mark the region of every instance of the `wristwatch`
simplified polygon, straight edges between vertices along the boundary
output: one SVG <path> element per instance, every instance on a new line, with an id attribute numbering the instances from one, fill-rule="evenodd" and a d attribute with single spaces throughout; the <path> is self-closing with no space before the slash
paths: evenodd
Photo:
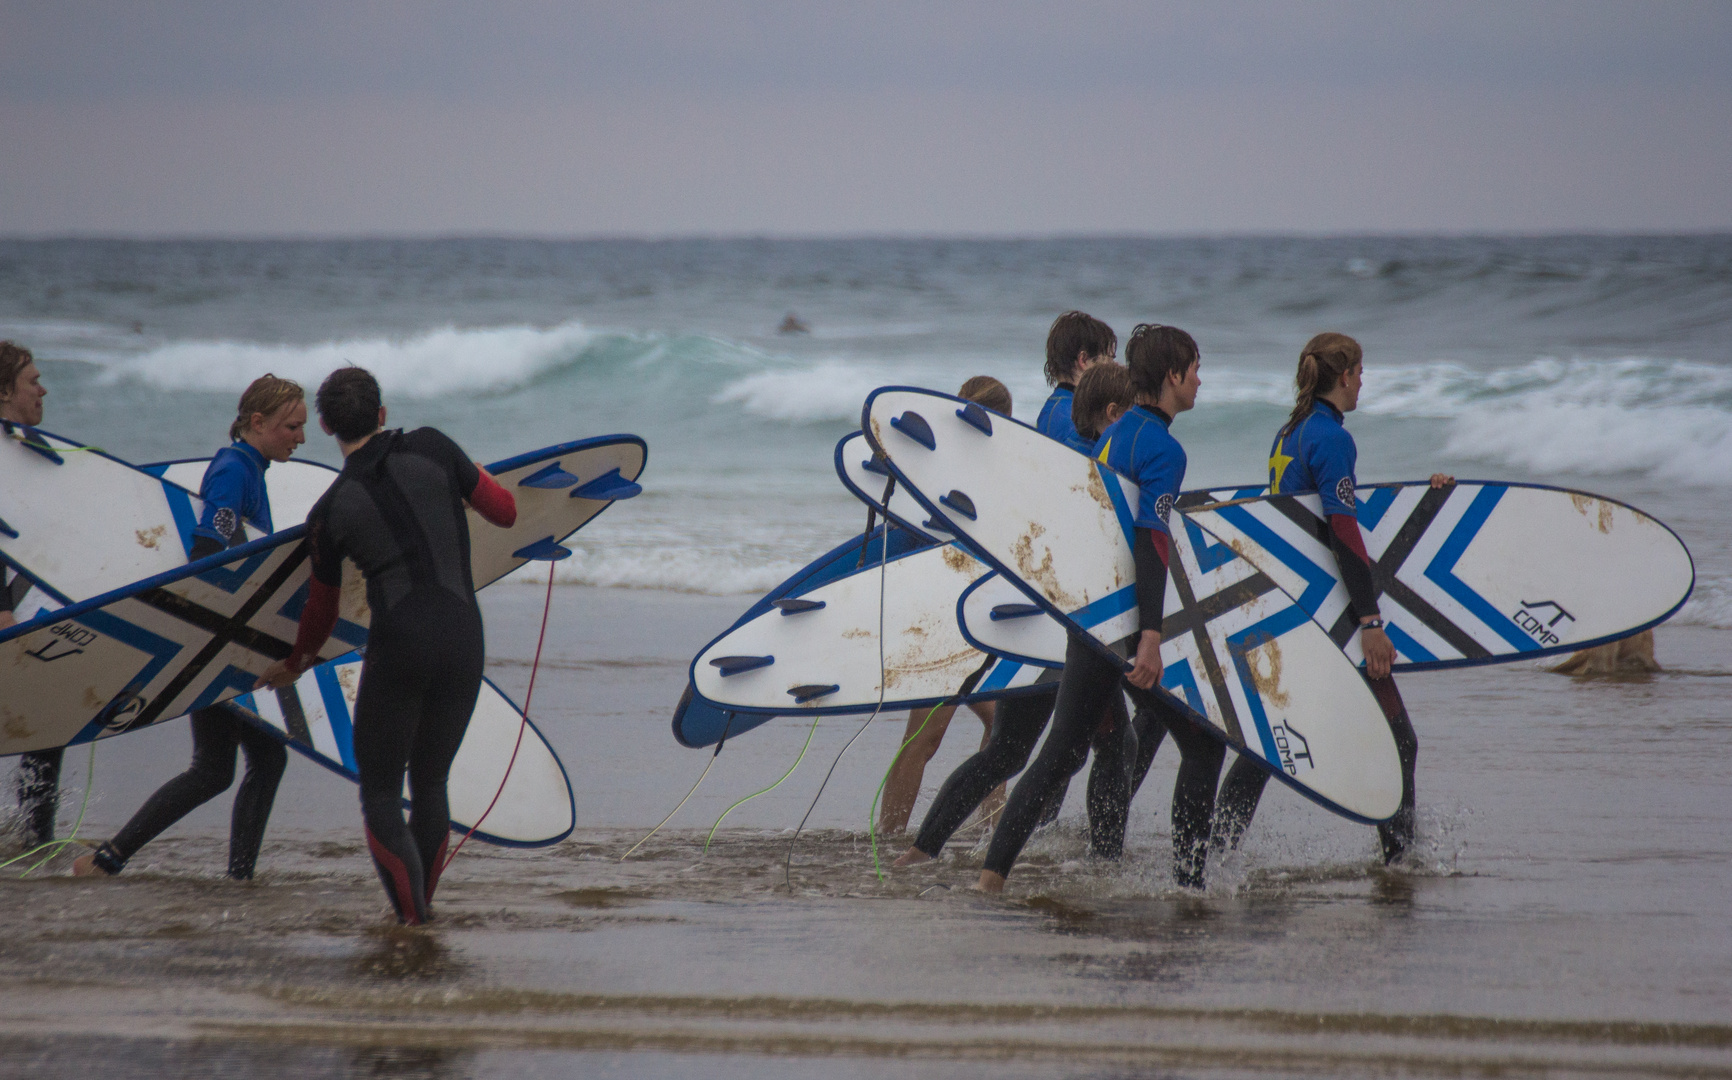
<path id="1" fill-rule="evenodd" d="M 1382 630 L 1385 624 L 1382 618 L 1379 616 L 1371 619 L 1360 624 L 1360 629 L 1377 629 Z"/>

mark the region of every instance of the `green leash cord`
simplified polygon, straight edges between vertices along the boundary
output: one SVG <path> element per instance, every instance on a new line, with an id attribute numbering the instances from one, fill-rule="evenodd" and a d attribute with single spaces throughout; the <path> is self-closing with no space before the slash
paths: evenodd
<path id="1" fill-rule="evenodd" d="M 65 838 L 47 842 L 24 852 L 4 862 L 0 862 L 0 870 L 45 850 L 49 853 L 33 864 L 20 875 L 20 880 L 45 864 L 55 856 L 62 848 L 75 842 L 88 808 L 94 777 L 94 758 L 95 742 L 91 741 L 87 766 L 87 780 L 80 809 L 71 834 Z"/>
<path id="2" fill-rule="evenodd" d="M 820 716 L 815 715 L 804 744 L 797 759 L 780 778 L 768 787 L 745 797 L 730 805 L 716 821 L 708 835 L 703 850 L 707 853 L 714 835 L 722 822 L 734 809 L 759 796 L 773 790 L 789 777 L 804 758 L 814 735 Z"/>
<path id="3" fill-rule="evenodd" d="M 870 845 L 875 873 L 880 882 L 886 881 L 886 876 L 882 870 L 876 845 L 875 824 L 876 814 L 883 789 L 887 784 L 889 776 L 900 760 L 901 755 L 919 736 L 937 711 L 945 706 L 943 702 L 931 709 L 913 734 L 904 741 L 888 767 L 875 793 L 870 806 L 868 818 Z"/>

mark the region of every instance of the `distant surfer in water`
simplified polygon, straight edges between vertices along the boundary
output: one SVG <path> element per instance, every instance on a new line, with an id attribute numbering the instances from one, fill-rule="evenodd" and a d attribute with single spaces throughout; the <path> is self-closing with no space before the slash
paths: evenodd
<path id="1" fill-rule="evenodd" d="M 785 335 L 810 333 L 810 327 L 795 314 L 791 312 L 786 315 L 777 332 Z"/>
<path id="2" fill-rule="evenodd" d="M 427 426 L 410 432 L 384 429 L 386 415 L 377 381 L 364 369 L 346 366 L 327 377 L 316 395 L 321 427 L 336 438 L 345 459 L 344 470 L 309 513 L 307 542 L 313 571 L 292 655 L 268 669 L 258 684 L 285 688 L 313 664 L 337 621 L 344 559 L 352 560 L 365 578 L 371 623 L 356 705 L 353 737 L 366 839 L 380 878 L 399 921 L 412 926 L 426 923 L 450 836 L 447 778 L 478 698 L 484 663 L 483 627 L 471 575 L 470 539 L 465 502 L 495 526 L 508 527 L 516 520 L 515 500 L 443 433 Z M 407 772 L 413 807 L 407 824 L 399 804 Z"/>
<path id="3" fill-rule="evenodd" d="M 21 843 L 27 850 L 53 840 L 63 747 L 20 754 L 15 777 Z M 43 386 L 31 351 L 10 341 L 0 341 L 0 420 L 6 424 L 6 435 L 25 435 L 19 428 L 34 428 L 43 422 L 47 389 Z M 9 574 L 4 564 L 0 564 L 0 630 L 15 624 L 14 608 L 31 586 L 29 580 L 20 574 Z"/>
<path id="4" fill-rule="evenodd" d="M 1355 339 L 1335 332 L 1314 336 L 1303 349 L 1295 379 L 1298 400 L 1288 420 L 1277 432 L 1268 457 L 1271 494 L 1319 494 L 1329 527 L 1329 538 L 1354 615 L 1359 621 L 1365 675 L 1394 736 L 1402 772 L 1402 796 L 1396 815 L 1377 826 L 1384 863 L 1394 862 L 1411 849 L 1415 834 L 1415 775 L 1418 741 L 1390 671 L 1397 652 L 1385 631 L 1378 605 L 1379 588 L 1357 517 L 1356 443 L 1344 427 L 1345 414 L 1355 411 L 1363 383 L 1363 350 Z M 1243 755 L 1233 765 L 1221 787 L 1216 830 L 1221 846 L 1237 847 L 1254 814 L 1269 774 Z M 1432 488 L 1453 484 L 1453 477 L 1440 473 L 1430 476 Z"/>
<path id="5" fill-rule="evenodd" d="M 74 875 L 118 874 L 143 846 L 202 804 L 226 790 L 233 783 L 238 749 L 245 753 L 246 765 L 233 805 L 227 876 L 235 880 L 251 880 L 280 780 L 288 761 L 284 744 L 242 718 L 234 705 L 224 703 L 193 711 L 190 716 L 194 752 L 188 769 L 160 787 L 109 842 L 74 861 Z M 248 542 L 247 521 L 264 535 L 274 532 L 265 477 L 269 464 L 286 462 L 303 442 L 307 411 L 301 386 L 269 374 L 254 380 L 243 393 L 230 432 L 231 444 L 219 450 L 205 472 L 199 493 L 204 504 L 188 558 L 194 561 Z"/>
<path id="6" fill-rule="evenodd" d="M 1225 748 L 1152 690 L 1162 677 L 1161 629 L 1168 571 L 1168 521 L 1185 475 L 1186 454 L 1167 429 L 1176 415 L 1193 407 L 1200 387 L 1200 353 L 1192 336 L 1175 327 L 1141 324 L 1126 343 L 1126 357 L 1138 403 L 1104 434 L 1099 458 L 1138 483 L 1140 499 L 1134 519 L 1135 590 L 1140 621 L 1129 674 L 1074 635 L 1069 641 L 1050 734 L 1037 757 L 1016 785 L 990 845 L 977 887 L 985 892 L 1000 892 L 1050 793 L 1079 767 L 1104 713 L 1126 684 L 1141 707 L 1158 718 L 1184 754 L 1173 800 L 1174 877 L 1182 887 L 1202 888 L 1215 791 Z"/>
<path id="7" fill-rule="evenodd" d="M 926 765 L 938 750 L 956 709 L 956 705 L 942 705 L 935 708 L 910 711 L 902 748 L 893 762 L 885 783 L 878 828 L 884 835 L 896 835 L 904 830 L 917 800 Z M 962 383 L 958 396 L 1009 417 L 1013 409 L 1013 396 L 1001 380 L 981 374 Z M 971 703 L 969 707 L 985 725 L 980 748 L 984 751 L 991 740 L 996 702 Z M 1002 783 L 979 804 L 983 807 L 983 816 L 990 824 L 1002 805 L 1004 793 Z"/>

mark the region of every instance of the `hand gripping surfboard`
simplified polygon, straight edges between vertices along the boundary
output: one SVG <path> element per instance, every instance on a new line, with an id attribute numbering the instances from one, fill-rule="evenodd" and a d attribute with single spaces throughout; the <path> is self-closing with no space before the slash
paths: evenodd
<path id="1" fill-rule="evenodd" d="M 887 465 L 928 511 L 948 524 L 978 556 L 1020 587 L 1028 611 L 1000 613 L 1010 618 L 1050 615 L 1121 666 L 1138 623 L 1129 529 L 1138 490 L 1119 475 L 1024 425 L 942 393 L 888 386 L 872 392 L 863 409 L 863 431 Z M 1370 689 L 1337 646 L 1275 582 L 1240 559 L 1213 563 L 1200 555 L 1182 529 L 1173 529 L 1162 647 L 1163 686 L 1176 705 L 1218 738 L 1321 805 L 1360 822 L 1384 821 L 1396 811 L 1400 795 L 1400 770 L 1394 740 Z"/>

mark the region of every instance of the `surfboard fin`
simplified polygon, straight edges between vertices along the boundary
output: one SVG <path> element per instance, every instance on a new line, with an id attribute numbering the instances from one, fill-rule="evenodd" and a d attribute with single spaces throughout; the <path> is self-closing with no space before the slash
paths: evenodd
<path id="1" fill-rule="evenodd" d="M 572 551 L 555 542 L 551 535 L 513 552 L 513 557 L 529 560 L 539 560 L 553 562 L 562 560 L 571 556 Z"/>
<path id="2" fill-rule="evenodd" d="M 891 474 L 888 468 L 879 457 L 875 456 L 862 462 L 862 468 L 866 471 L 882 476 L 889 477 Z"/>
<path id="3" fill-rule="evenodd" d="M 562 469 L 560 462 L 555 462 L 519 480 L 519 486 L 543 489 L 562 489 L 579 483 L 578 477 Z"/>
<path id="4" fill-rule="evenodd" d="M 976 509 L 971 499 L 959 490 L 954 490 L 939 499 L 941 504 L 972 520 L 977 520 Z"/>
<path id="5" fill-rule="evenodd" d="M 615 468 L 573 490 L 570 497 L 589 499 L 599 501 L 615 501 L 633 497 L 641 493 L 642 489 L 637 483 L 626 480 L 620 475 L 619 469 Z"/>
<path id="6" fill-rule="evenodd" d="M 1028 617 L 1041 614 L 1042 609 L 1031 603 L 1007 603 L 996 605 L 992 608 L 989 616 L 992 621 L 1001 621 Z"/>
<path id="7" fill-rule="evenodd" d="M 0 533 L 10 538 L 17 539 L 20 535 L 18 531 L 12 527 L 2 518 L 0 518 Z"/>
<path id="8" fill-rule="evenodd" d="M 742 656 L 715 657 L 708 662 L 717 669 L 724 678 L 771 665 L 775 662 L 773 656 Z"/>
<path id="9" fill-rule="evenodd" d="M 934 530 L 950 535 L 954 535 L 951 530 L 946 524 L 933 519 L 929 519 L 923 523 L 922 527 L 927 530 Z"/>
<path id="10" fill-rule="evenodd" d="M 792 688 L 787 691 L 789 695 L 793 696 L 796 704 L 802 704 L 836 692 L 841 688 L 836 684 L 825 685 L 817 684 L 809 684 Z"/>
<path id="11" fill-rule="evenodd" d="M 992 436 L 992 423 L 986 410 L 979 404 L 971 401 L 965 404 L 963 408 L 956 410 L 956 415 L 966 423 L 988 436 Z"/>
<path id="12" fill-rule="evenodd" d="M 772 601 L 772 605 L 780 610 L 783 616 L 787 616 L 822 609 L 827 604 L 823 601 L 795 598 L 784 598 Z"/>
<path id="13" fill-rule="evenodd" d="M 892 418 L 890 422 L 892 427 L 929 450 L 936 450 L 936 441 L 929 423 L 919 413 L 909 410 L 900 416 Z"/>

